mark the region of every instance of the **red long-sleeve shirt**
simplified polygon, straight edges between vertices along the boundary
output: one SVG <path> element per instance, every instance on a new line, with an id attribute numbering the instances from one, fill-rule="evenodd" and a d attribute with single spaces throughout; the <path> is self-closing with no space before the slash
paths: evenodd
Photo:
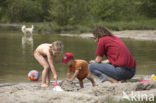
<path id="1" fill-rule="evenodd" d="M 131 54 L 128 49 L 125 45 L 118 37 L 114 36 L 107 36 L 100 38 L 98 44 L 96 52 L 96 55 L 99 56 L 103 57 L 105 55 L 109 61 L 110 61 L 112 65 L 116 66 L 120 66 L 127 67 L 131 69 L 135 68 L 136 67 L 136 63 L 135 60 Z"/>

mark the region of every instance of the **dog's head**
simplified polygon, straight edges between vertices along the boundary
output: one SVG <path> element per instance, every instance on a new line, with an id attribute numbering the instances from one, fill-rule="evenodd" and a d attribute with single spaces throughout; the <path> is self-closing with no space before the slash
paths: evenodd
<path id="1" fill-rule="evenodd" d="M 23 24 L 22 28 L 26 28 L 25 24 L 24 26 Z"/>

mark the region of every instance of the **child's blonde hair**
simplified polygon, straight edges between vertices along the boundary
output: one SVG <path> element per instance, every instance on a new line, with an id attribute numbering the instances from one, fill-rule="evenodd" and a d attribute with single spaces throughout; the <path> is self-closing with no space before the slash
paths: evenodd
<path id="1" fill-rule="evenodd" d="M 62 51 L 63 49 L 63 45 L 61 41 L 55 41 L 51 44 L 50 48 L 50 52 L 55 51 Z"/>

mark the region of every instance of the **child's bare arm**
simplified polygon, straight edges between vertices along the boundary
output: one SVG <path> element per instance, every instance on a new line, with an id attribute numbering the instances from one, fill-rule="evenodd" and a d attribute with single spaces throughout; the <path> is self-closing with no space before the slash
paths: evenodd
<path id="1" fill-rule="evenodd" d="M 47 55 L 48 62 L 50 66 L 52 72 L 54 76 L 54 79 L 57 80 L 57 74 L 55 68 L 53 64 L 53 61 L 51 56 L 49 52 Z"/>
<path id="2" fill-rule="evenodd" d="M 53 57 L 55 58 L 55 62 L 58 63 L 59 63 L 59 61 L 57 57 Z"/>
<path id="3" fill-rule="evenodd" d="M 70 79 L 71 73 L 68 72 L 67 75 L 67 79 Z"/>
<path id="4" fill-rule="evenodd" d="M 76 78 L 79 73 L 79 70 L 76 70 L 72 78 L 71 79 L 67 79 L 68 81 L 72 81 Z"/>

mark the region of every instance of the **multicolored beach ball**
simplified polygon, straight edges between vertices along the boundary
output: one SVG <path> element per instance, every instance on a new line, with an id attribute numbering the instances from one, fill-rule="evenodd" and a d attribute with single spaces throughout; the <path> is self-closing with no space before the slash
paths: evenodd
<path id="1" fill-rule="evenodd" d="M 28 79 L 32 81 L 38 81 L 39 80 L 39 76 L 40 76 L 38 71 L 36 70 L 31 70 L 28 74 Z"/>

